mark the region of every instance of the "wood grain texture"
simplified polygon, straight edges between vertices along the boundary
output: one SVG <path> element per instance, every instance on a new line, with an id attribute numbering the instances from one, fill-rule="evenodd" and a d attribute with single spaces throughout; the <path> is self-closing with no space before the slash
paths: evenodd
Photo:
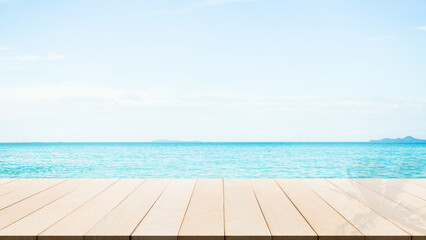
<path id="1" fill-rule="evenodd" d="M 404 180 L 415 184 L 424 188 L 426 188 L 426 178 L 422 178 L 424 179 L 404 179 Z"/>
<path id="2" fill-rule="evenodd" d="M 383 179 L 241 179 L 146 179 L 0 179 L 0 222 L 0 240 L 224 240 L 339 240 L 426 240 L 425 200 L 421 198 L 424 180 L 412 179 L 387 180 Z"/>
<path id="3" fill-rule="evenodd" d="M 317 238 L 317 235 L 304 218 L 273 179 L 253 179 L 252 182 L 255 194 L 266 221 L 269 227 L 273 239 L 302 240 L 312 240 Z"/>
<path id="4" fill-rule="evenodd" d="M 151 209 L 132 234 L 132 239 L 137 240 L 145 240 L 149 239 L 160 240 L 173 240 L 177 239 L 178 233 L 188 206 L 196 181 L 195 179 L 174 179 L 169 185 Z"/>
<path id="5" fill-rule="evenodd" d="M 107 215 L 102 220 L 97 223 L 95 227 L 85 234 L 85 239 L 99 240 L 116 239 L 128 239 L 131 234 L 136 227 L 142 220 L 170 182 L 168 179 L 149 179 L 142 184 L 132 193 Z"/>
<path id="6" fill-rule="evenodd" d="M 408 240 L 412 237 L 406 232 L 366 206 L 357 199 L 344 192 L 329 182 L 323 179 L 313 179 L 304 181 L 325 201 L 338 212 L 364 235 L 366 240 L 370 240 L 387 239 L 391 237 L 396 240 Z"/>
<path id="7" fill-rule="evenodd" d="M 39 209 L 63 196 L 73 190 L 79 187 L 86 180 L 75 180 L 73 181 L 65 181 L 52 187 L 38 193 L 14 204 L 0 211 L 0 229 L 2 229 Z"/>
<path id="8" fill-rule="evenodd" d="M 388 184 L 391 183 L 387 180 L 381 179 L 356 179 L 357 182 L 377 192 L 391 200 L 396 202 L 401 205 L 426 219 L 426 201 L 401 189 L 397 187 L 393 184 Z"/>
<path id="9" fill-rule="evenodd" d="M 15 181 L 7 181 L 4 183 L 0 185 L 0 196 L 9 193 L 13 191 L 16 191 L 20 189 L 30 185 L 34 183 L 35 180 L 33 179 L 18 179 Z"/>
<path id="10" fill-rule="evenodd" d="M 192 194 L 191 200 L 184 218 L 179 232 L 178 237 L 181 240 L 199 239 L 202 235 L 204 240 L 213 240 L 224 239 L 223 190 L 223 179 L 198 179 Z"/>
<path id="11" fill-rule="evenodd" d="M 351 224 L 307 186 L 302 180 L 296 179 L 277 179 L 277 181 L 286 194 L 292 201 L 293 203 L 303 215 L 308 222 L 320 237 L 324 239 L 341 239 L 343 236 L 346 239 L 363 239 L 363 235 Z"/>
<path id="12" fill-rule="evenodd" d="M 5 228 L 0 231 L 0 238 L 4 238 L 5 236 L 9 236 L 9 239 L 13 239 L 17 240 L 22 239 L 32 239 L 32 237 L 36 236 L 82 205 L 95 196 L 104 190 L 109 186 L 119 180 L 111 179 L 94 179 L 84 184 L 75 190 L 44 207 L 27 216 Z"/>
<path id="13" fill-rule="evenodd" d="M 18 202 L 34 195 L 58 184 L 65 181 L 65 179 L 39 179 L 32 181 L 32 183 L 24 187 L 0 196 L 0 210 L 1 210 Z"/>
<path id="14" fill-rule="evenodd" d="M 424 200 L 426 200 L 426 188 L 419 186 L 416 184 L 400 179 L 379 179 L 379 181 L 384 182 L 388 185 L 401 189 L 401 190 L 411 194 L 420 198 Z"/>
<path id="15" fill-rule="evenodd" d="M 253 239 L 264 240 L 271 239 L 271 234 L 255 196 L 250 179 L 224 179 L 224 194 L 225 228 L 225 235 L 227 239 Z"/>
<path id="16" fill-rule="evenodd" d="M 411 235 L 413 239 L 424 239 L 426 235 L 426 222 L 424 218 L 412 212 L 406 208 L 374 191 L 353 180 L 345 179 L 327 179 L 340 189 L 352 196 L 358 199 L 367 206 L 387 219 Z"/>
<path id="17" fill-rule="evenodd" d="M 19 179 L 8 178 L 10 179 L 4 178 L 2 179 L 0 179 L 0 185 L 10 182 L 17 180 Z"/>
<path id="18" fill-rule="evenodd" d="M 90 200 L 40 234 L 39 234 L 38 239 L 42 240 L 61 239 L 83 239 L 83 236 L 101 220 L 105 216 L 141 184 L 144 180 L 132 179 L 123 179 L 118 181 Z"/>

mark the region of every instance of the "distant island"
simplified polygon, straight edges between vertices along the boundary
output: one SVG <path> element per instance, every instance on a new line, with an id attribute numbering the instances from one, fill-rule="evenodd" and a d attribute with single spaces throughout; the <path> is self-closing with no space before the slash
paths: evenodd
<path id="1" fill-rule="evenodd" d="M 370 140 L 371 143 L 426 143 L 426 140 L 418 139 L 411 136 L 409 136 L 402 138 L 398 138 L 394 139 L 386 138 L 379 140 Z"/>
<path id="2" fill-rule="evenodd" d="M 158 139 L 151 141 L 154 142 L 163 143 L 167 143 L 171 142 L 170 143 L 180 142 L 182 141 L 178 140 L 164 139 Z"/>
<path id="3" fill-rule="evenodd" d="M 201 141 L 184 141 L 178 140 L 162 139 L 156 139 L 158 140 L 154 140 L 151 142 L 158 143 L 198 143 Z"/>

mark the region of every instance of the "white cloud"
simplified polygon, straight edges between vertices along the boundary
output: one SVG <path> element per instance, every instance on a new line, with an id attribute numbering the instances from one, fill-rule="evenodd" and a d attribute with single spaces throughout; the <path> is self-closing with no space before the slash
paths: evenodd
<path id="1" fill-rule="evenodd" d="M 416 28 L 420 30 L 422 31 L 426 31 L 426 26 L 420 26 Z"/>
<path id="2" fill-rule="evenodd" d="M 419 135 L 425 130 L 422 120 L 426 118 L 426 97 L 393 98 L 383 99 L 359 98 L 353 99 L 345 97 L 337 98 L 313 96 L 291 96 L 276 94 L 245 93 L 240 91 L 232 92 L 199 92 L 177 91 L 169 89 L 153 90 L 122 89 L 100 85 L 80 83 L 57 83 L 45 84 L 11 85 L 14 83 L 0 84 L 0 111 L 9 113 L 0 116 L 0 126 L 4 126 L 1 138 L 37 140 L 53 137 L 58 141 L 108 141 L 126 140 L 138 141 L 162 138 L 210 140 L 216 141 L 229 140 L 259 140 L 276 141 L 285 139 L 292 140 L 358 140 L 374 138 L 374 134 L 379 135 L 378 131 L 385 131 L 397 135 L 413 132 Z M 56 135 L 57 129 L 67 129 L 67 133 Z M 355 133 L 365 131 L 371 134 Z M 111 130 L 104 135 L 105 129 Z M 37 127 L 41 132 L 34 132 Z"/>
<path id="3" fill-rule="evenodd" d="M 376 41 L 388 40 L 395 39 L 395 37 L 390 35 L 385 35 L 383 36 L 375 37 L 371 38 L 371 40 Z"/>
<path id="4" fill-rule="evenodd" d="M 0 47 L 0 51 L 6 51 L 11 49 L 7 47 Z"/>
<path id="5" fill-rule="evenodd" d="M 323 97 L 250 94 L 246 94 L 235 92 L 212 92 L 198 93 L 176 92 L 171 90 L 153 91 L 145 91 L 109 88 L 97 85 L 69 84 L 52 84 L 46 85 L 15 87 L 1 86 L 0 91 L 0 102 L 23 105 L 46 104 L 71 104 L 89 106 L 100 106 L 134 108 L 176 109 L 197 110 L 238 111 L 254 112 L 263 114 L 288 113 L 304 113 L 324 115 L 332 113 L 336 114 L 353 113 L 367 115 L 382 112 L 394 113 L 403 116 L 403 112 L 409 112 L 426 113 L 426 99 L 411 98 L 377 99 L 338 99 Z"/>

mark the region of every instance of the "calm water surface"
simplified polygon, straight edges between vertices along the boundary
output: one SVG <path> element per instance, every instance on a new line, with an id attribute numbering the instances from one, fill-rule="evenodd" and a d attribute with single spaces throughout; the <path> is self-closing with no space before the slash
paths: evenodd
<path id="1" fill-rule="evenodd" d="M 373 177 L 388 178 L 426 178 L 426 144 L 384 144 L 362 143 L 0 143 L 0 178 L 145 178 L 344 178 L 348 177 L 369 178 Z"/>

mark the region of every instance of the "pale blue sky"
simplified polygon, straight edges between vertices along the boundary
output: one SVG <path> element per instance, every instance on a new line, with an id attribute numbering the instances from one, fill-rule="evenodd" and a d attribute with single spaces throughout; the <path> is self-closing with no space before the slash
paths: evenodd
<path id="1" fill-rule="evenodd" d="M 0 142 L 15 141 L 148 141 L 156 139 L 169 139 L 215 141 L 363 141 L 376 138 L 413 136 L 426 139 L 426 2 L 422 0 L 415 1 L 341 0 L 268 0 L 96 1 L 44 1 L 0 0 Z"/>

